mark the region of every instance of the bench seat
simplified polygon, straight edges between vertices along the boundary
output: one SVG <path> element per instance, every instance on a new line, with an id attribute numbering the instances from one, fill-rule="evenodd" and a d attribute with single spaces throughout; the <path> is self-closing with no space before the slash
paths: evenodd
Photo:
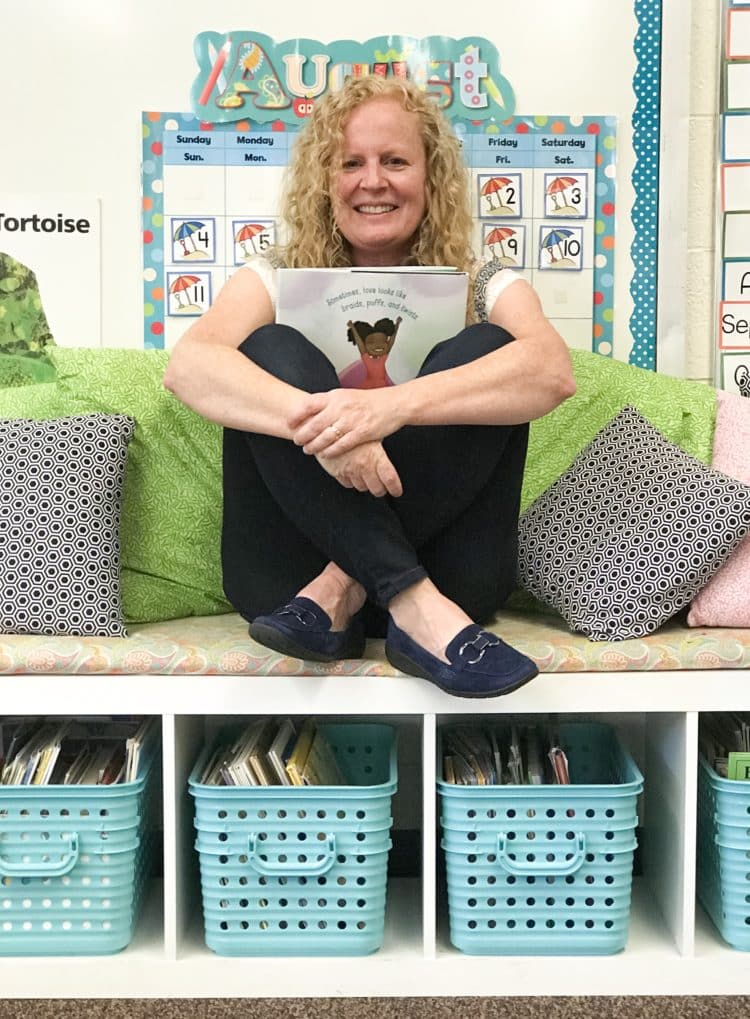
<path id="1" fill-rule="evenodd" d="M 328 664 L 302 662 L 268 650 L 248 637 L 246 622 L 236 613 L 206 617 L 195 617 L 131 626 L 128 638 L 97 638 L 0 635 L 0 674 L 161 675 L 341 675 L 394 676 L 399 674 L 385 659 L 382 640 L 369 640 L 364 658 Z M 563 620 L 556 615 L 502 610 L 488 627 L 536 661 L 542 672 L 559 673 L 731 669 L 750 668 L 750 629 L 690 628 L 677 618 L 648 637 L 617 642 L 594 642 L 570 632 Z"/>

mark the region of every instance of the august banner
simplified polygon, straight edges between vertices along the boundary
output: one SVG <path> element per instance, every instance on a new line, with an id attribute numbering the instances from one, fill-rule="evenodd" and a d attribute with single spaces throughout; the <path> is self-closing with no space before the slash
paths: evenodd
<path id="1" fill-rule="evenodd" d="M 506 119 L 514 114 L 515 98 L 510 84 L 500 71 L 500 56 L 490 41 L 476 36 L 458 40 L 434 35 L 423 39 L 404 36 L 378 36 L 363 42 L 342 39 L 327 45 L 315 40 L 296 39 L 277 42 L 257 31 L 241 30 L 228 33 L 203 32 L 196 36 L 194 45 L 199 71 L 191 90 L 192 111 L 204 122 L 224 123 L 247 119 L 260 123 L 280 121 L 291 126 L 309 114 L 316 99 L 342 86 L 347 77 L 371 74 L 410 78 L 426 91 L 434 95 L 447 117 L 469 117 L 473 120 Z"/>

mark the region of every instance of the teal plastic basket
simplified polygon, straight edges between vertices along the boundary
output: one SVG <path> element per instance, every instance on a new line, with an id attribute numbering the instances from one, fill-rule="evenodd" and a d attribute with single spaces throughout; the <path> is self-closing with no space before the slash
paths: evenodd
<path id="1" fill-rule="evenodd" d="M 206 945 L 220 955 L 354 956 L 372 953 L 383 944 L 392 797 L 397 787 L 396 746 L 392 727 L 372 724 L 320 725 L 350 785 L 302 787 L 207 786 L 198 780 L 213 749 L 205 750 L 188 780 L 195 802 L 196 849 L 199 855 Z"/>
<path id="2" fill-rule="evenodd" d="M 152 746 L 149 752 L 144 751 L 135 781 L 113 785 L 0 786 L 0 956 L 103 955 L 121 951 L 130 942 L 145 885 L 152 870 L 154 835 L 152 828 L 156 787 L 156 755 Z"/>
<path id="3" fill-rule="evenodd" d="M 697 875 L 697 896 L 724 940 L 735 948 L 744 951 L 750 950 L 750 799 L 750 782 L 720 778 L 705 759 L 700 758 L 698 776 Z"/>
<path id="4" fill-rule="evenodd" d="M 463 952 L 478 955 L 610 955 L 625 947 L 628 932 L 638 796 L 643 788 L 642 775 L 629 755 L 621 748 L 611 727 L 596 723 L 568 723 L 560 726 L 561 743 L 567 751 L 572 785 L 526 785 L 460 786 L 437 779 L 441 802 L 442 846 L 445 855 L 451 943 Z M 437 759 L 442 767 L 442 747 Z"/>

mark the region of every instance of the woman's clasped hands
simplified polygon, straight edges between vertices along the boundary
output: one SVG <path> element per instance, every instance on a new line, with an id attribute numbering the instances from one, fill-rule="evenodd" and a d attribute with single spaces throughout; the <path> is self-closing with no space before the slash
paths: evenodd
<path id="1" fill-rule="evenodd" d="M 396 386 L 374 390 L 338 389 L 309 395 L 304 398 L 294 416 L 289 420 L 293 441 L 309 455 L 314 455 L 323 468 L 343 485 L 379 497 L 387 494 L 397 497 L 403 492 L 400 479 L 382 444 L 382 439 L 399 429 L 404 423 L 399 412 L 400 401 L 393 392 Z"/>

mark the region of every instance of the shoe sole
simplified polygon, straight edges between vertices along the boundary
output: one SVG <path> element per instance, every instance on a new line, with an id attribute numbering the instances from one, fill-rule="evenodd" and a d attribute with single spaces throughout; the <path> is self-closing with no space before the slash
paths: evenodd
<path id="1" fill-rule="evenodd" d="M 249 633 L 252 638 L 264 646 L 279 653 L 299 659 L 326 663 L 351 658 L 361 658 L 365 649 L 365 640 L 358 640 L 343 648 L 341 652 L 333 655 L 315 651 L 294 640 L 291 636 L 285 634 L 277 628 L 260 623 L 251 623 L 249 627 Z"/>
<path id="2" fill-rule="evenodd" d="M 512 685 L 507 685 L 495 691 L 478 692 L 460 691 L 445 685 L 441 683 L 415 662 L 401 652 L 386 648 L 386 657 L 390 664 L 406 674 L 427 680 L 445 692 L 457 697 L 472 698 L 476 699 L 501 696 L 513 692 L 533 679 L 539 674 L 539 670 L 535 668 L 533 672 L 524 675 Z"/>

